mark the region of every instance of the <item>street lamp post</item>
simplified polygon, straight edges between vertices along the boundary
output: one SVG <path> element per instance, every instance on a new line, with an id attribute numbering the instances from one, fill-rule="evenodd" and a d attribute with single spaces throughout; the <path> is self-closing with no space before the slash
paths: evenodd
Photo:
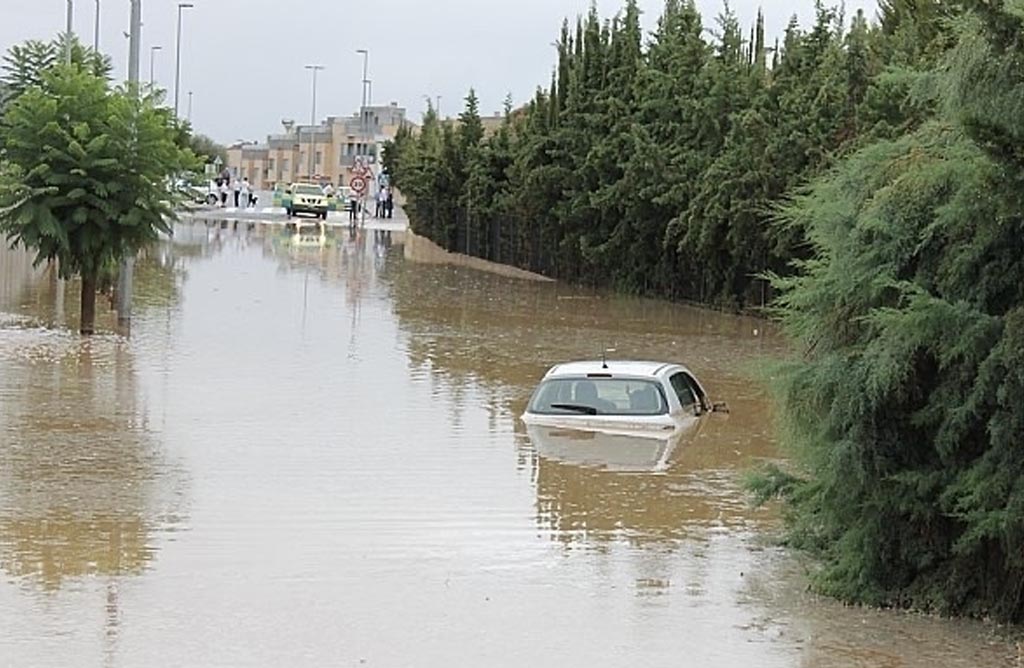
<path id="1" fill-rule="evenodd" d="M 316 133 L 316 104 L 317 72 L 326 68 L 322 65 L 306 65 L 305 69 L 312 71 L 312 103 L 310 129 L 311 131 L 310 166 L 309 175 L 312 181 L 315 169 Z"/>
<path id="2" fill-rule="evenodd" d="M 178 117 L 179 103 L 180 75 L 181 51 L 182 17 L 182 10 L 195 7 L 190 3 L 178 3 L 177 24 L 176 51 L 176 66 L 175 77 L 174 110 L 175 119 Z"/>
<path id="3" fill-rule="evenodd" d="M 192 109 L 193 91 L 188 91 L 187 119 L 191 124 L 192 113 Z"/>
<path id="4" fill-rule="evenodd" d="M 66 21 L 65 48 L 65 59 L 67 64 L 70 65 L 72 61 L 72 43 L 73 21 L 73 0 L 67 0 Z"/>
<path id="5" fill-rule="evenodd" d="M 149 80 L 150 88 L 152 89 L 154 85 L 154 72 L 155 52 L 162 50 L 162 46 L 155 45 L 151 46 L 150 69 L 150 76 Z"/>

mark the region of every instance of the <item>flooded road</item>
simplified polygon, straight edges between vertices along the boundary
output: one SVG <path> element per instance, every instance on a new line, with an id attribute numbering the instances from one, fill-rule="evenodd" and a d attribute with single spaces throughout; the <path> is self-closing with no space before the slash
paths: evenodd
<path id="1" fill-rule="evenodd" d="M 987 625 L 844 608 L 806 593 L 801 564 L 770 541 L 779 521 L 771 510 L 752 510 L 740 489 L 741 475 L 758 461 L 777 457 L 764 391 L 748 379 L 752 364 L 782 347 L 762 322 L 644 300 L 603 296 L 561 285 L 523 281 L 406 259 L 401 235 L 339 233 L 320 245 L 297 246 L 278 230 L 186 226 L 140 261 L 132 337 L 78 338 L 75 286 L 63 287 L 19 253 L 0 250 L 0 666 L 579 666 L 980 667 L 1017 665 L 1015 643 Z M 540 449 L 517 419 L 545 368 L 561 360 L 597 357 L 608 346 L 622 356 L 687 362 L 730 414 L 709 416 L 696 435 L 677 445 L 659 471 L 622 471 L 564 449 Z M 96 325 L 111 331 L 106 312 Z"/>

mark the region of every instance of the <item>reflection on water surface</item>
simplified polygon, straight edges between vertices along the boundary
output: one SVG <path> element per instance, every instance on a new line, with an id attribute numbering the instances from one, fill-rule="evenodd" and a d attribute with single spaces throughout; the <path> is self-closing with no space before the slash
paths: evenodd
<path id="1" fill-rule="evenodd" d="M 805 593 L 799 563 L 768 540 L 778 521 L 771 511 L 750 509 L 737 481 L 753 463 L 777 456 L 764 395 L 748 378 L 749 364 L 782 346 L 763 322 L 641 300 L 604 296 L 556 284 L 530 283 L 406 259 L 401 235 L 358 230 L 297 239 L 277 228 L 187 224 L 140 260 L 132 339 L 109 333 L 84 342 L 74 335 L 76 286 L 63 284 L 16 252 L 0 251 L 0 665 L 481 666 L 1003 666 L 1017 659 L 1012 641 L 981 625 L 843 608 Z M 596 357 L 605 346 L 622 356 L 685 361 L 732 413 L 710 416 L 682 440 L 624 457 L 613 441 L 580 442 L 531 434 L 517 419 L 542 373 L 556 361 Z"/>

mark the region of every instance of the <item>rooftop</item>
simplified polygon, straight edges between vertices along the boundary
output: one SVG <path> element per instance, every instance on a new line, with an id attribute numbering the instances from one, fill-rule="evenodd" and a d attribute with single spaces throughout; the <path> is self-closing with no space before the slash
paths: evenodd
<path id="1" fill-rule="evenodd" d="M 681 366 L 675 363 L 666 362 L 644 361 L 609 360 L 604 365 L 600 359 L 592 361 L 577 361 L 560 364 L 553 367 L 546 374 L 545 378 L 572 376 L 576 377 L 591 374 L 610 374 L 614 376 L 645 377 L 653 378 L 666 368 Z"/>

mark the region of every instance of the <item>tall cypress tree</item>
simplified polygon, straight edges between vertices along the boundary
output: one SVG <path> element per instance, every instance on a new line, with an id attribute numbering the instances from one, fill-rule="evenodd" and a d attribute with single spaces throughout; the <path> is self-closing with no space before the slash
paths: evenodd
<path id="1" fill-rule="evenodd" d="M 1024 12 L 1019 7 L 978 2 L 972 14 L 958 23 L 959 44 L 933 70 L 940 94 L 938 115 L 908 135 L 866 146 L 785 209 L 785 221 L 803 228 L 815 251 L 813 260 L 800 265 L 800 275 L 776 281 L 784 293 L 778 308 L 789 335 L 803 348 L 803 356 L 783 365 L 777 378 L 789 438 L 805 476 L 776 479 L 791 505 L 792 539 L 819 554 L 825 566 L 814 581 L 821 590 L 846 600 L 1024 621 L 1024 412 L 1024 180 L 1021 176 L 1024 152 L 1024 76 L 1016 65 L 1024 55 Z"/>

